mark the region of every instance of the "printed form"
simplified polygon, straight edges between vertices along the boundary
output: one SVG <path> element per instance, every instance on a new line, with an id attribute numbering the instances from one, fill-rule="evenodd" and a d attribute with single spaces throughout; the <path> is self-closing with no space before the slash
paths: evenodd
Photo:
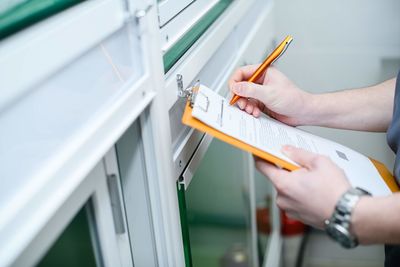
<path id="1" fill-rule="evenodd" d="M 281 150 L 282 146 L 288 144 L 319 154 L 325 155 L 331 158 L 339 167 L 343 169 L 352 186 L 357 186 L 365 189 L 375 196 L 382 196 L 391 194 L 391 191 L 383 180 L 375 167 L 367 157 L 349 148 L 327 139 L 319 137 L 294 127 L 289 126 L 264 115 L 257 118 L 241 110 L 235 106 L 230 106 L 229 101 L 224 98 L 202 84 L 198 91 L 193 108 L 192 116 L 221 132 L 244 142 L 252 146 L 267 152 L 286 161 L 297 164 L 282 154 Z"/>

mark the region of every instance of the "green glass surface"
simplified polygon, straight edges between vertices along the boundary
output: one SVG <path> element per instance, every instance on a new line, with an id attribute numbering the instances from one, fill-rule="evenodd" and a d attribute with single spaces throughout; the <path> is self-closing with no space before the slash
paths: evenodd
<path id="1" fill-rule="evenodd" d="M 4 4 L 0 6 L 0 40 L 6 37 L 49 17 L 62 11 L 85 0 L 20 0 L 18 1 L 12 1 L 7 3 L 7 5 Z"/>
<path id="2" fill-rule="evenodd" d="M 96 267 L 96 261 L 90 233 L 88 216 L 85 207 L 83 207 L 53 245 L 37 266 L 40 267 L 72 267 L 70 266 L 79 267 Z"/>
<path id="3" fill-rule="evenodd" d="M 185 210 L 181 210 L 181 218 L 185 213 L 183 227 L 187 227 L 190 243 L 191 265 L 185 265 L 199 267 L 206 266 L 211 267 L 230 266 L 235 258 L 240 260 L 245 265 L 234 265 L 238 266 L 249 266 L 251 253 L 250 232 L 250 214 L 247 177 L 245 177 L 245 164 L 243 152 L 217 140 L 213 140 L 209 148 L 184 195 L 185 201 Z M 180 203 L 184 199 L 179 195 Z"/>
<path id="4" fill-rule="evenodd" d="M 223 12 L 232 2 L 234 0 L 220 0 L 217 4 L 200 19 L 191 29 L 178 40 L 176 44 L 171 47 L 163 56 L 164 66 L 164 72 L 167 73 L 172 67 L 185 53 L 201 36 L 212 24 Z"/>
<path id="5" fill-rule="evenodd" d="M 177 187 L 179 206 L 180 214 L 181 226 L 183 243 L 185 260 L 185 265 L 188 267 L 194 266 L 192 264 L 192 262 L 190 243 L 189 230 L 188 223 L 186 215 L 187 214 L 186 207 L 186 203 L 184 186 L 180 186 L 178 182 L 177 183 Z"/>

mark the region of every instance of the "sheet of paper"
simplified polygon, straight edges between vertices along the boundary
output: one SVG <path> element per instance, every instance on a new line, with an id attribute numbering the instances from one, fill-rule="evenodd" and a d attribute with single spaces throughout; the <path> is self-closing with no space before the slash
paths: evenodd
<path id="1" fill-rule="evenodd" d="M 382 196 L 391 194 L 390 190 L 387 186 L 370 160 L 363 155 L 351 149 L 337 143 L 311 134 L 296 128 L 281 123 L 266 116 L 262 116 L 258 118 L 252 116 L 234 106 L 229 106 L 229 101 L 224 98 L 202 84 L 197 94 L 193 108 L 192 116 L 200 120 L 204 123 L 226 134 L 287 161 L 298 165 L 281 153 L 281 146 L 288 144 L 310 151 L 330 157 L 337 165 L 343 169 L 351 184 L 365 189 L 376 196 Z"/>

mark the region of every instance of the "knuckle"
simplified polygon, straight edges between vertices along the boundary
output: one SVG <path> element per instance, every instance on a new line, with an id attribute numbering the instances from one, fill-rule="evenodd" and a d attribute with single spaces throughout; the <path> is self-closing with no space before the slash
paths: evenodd
<path id="1" fill-rule="evenodd" d="M 239 93 L 244 93 L 246 89 L 246 85 L 243 83 L 237 83 L 236 86 L 236 91 Z"/>

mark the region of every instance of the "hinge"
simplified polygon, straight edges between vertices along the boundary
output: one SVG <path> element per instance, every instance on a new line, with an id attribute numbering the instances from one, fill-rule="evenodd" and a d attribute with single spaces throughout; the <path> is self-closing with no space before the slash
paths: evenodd
<path id="1" fill-rule="evenodd" d="M 176 77 L 177 84 L 178 94 L 179 97 L 183 97 L 187 98 L 191 95 L 192 91 L 190 90 L 192 89 L 191 87 L 184 89 L 183 82 L 183 76 L 181 74 L 177 74 Z"/>
<path id="2" fill-rule="evenodd" d="M 139 22 L 141 18 L 145 17 L 150 10 L 153 6 L 152 3 L 145 8 L 143 9 L 139 9 L 133 12 L 127 12 L 125 15 L 125 22 L 128 23 L 134 20 L 137 22 Z"/>

